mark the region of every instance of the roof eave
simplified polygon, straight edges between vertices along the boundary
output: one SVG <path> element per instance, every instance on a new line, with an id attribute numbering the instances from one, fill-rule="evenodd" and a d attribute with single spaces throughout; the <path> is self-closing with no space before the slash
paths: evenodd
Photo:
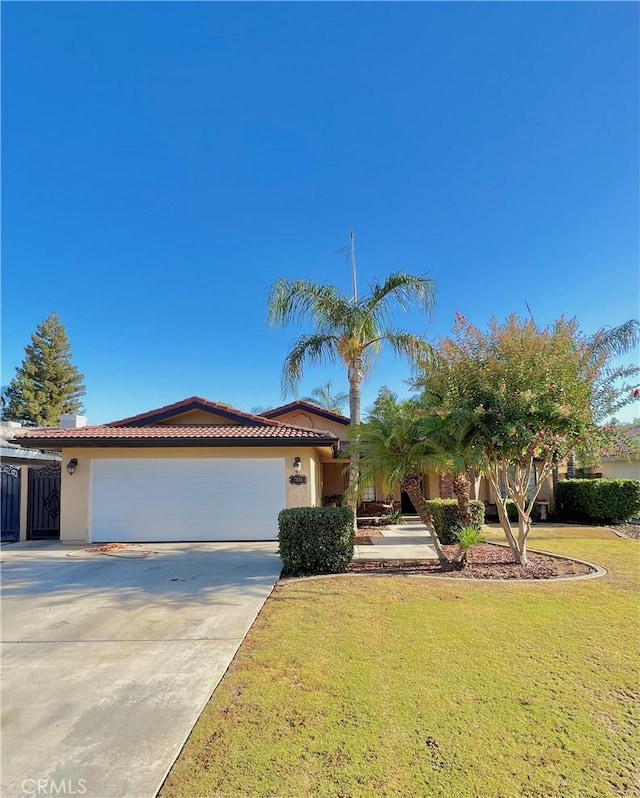
<path id="1" fill-rule="evenodd" d="M 41 448 L 52 449 L 57 451 L 63 448 L 159 448 L 209 448 L 288 447 L 294 446 L 329 447 L 333 446 L 336 440 L 332 437 L 310 438 L 219 438 L 119 438 L 73 438 L 50 440 L 29 439 L 29 448 Z M 21 445 L 26 447 L 26 443 Z"/>

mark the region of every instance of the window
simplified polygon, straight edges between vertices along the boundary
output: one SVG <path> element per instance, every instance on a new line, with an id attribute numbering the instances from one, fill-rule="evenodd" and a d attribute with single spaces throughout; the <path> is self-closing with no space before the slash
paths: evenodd
<path id="1" fill-rule="evenodd" d="M 531 469 L 528 490 L 528 498 L 530 498 L 536 485 L 537 477 L 537 469 L 535 463 L 534 463 Z M 501 473 L 500 478 L 500 493 L 504 499 L 507 495 L 507 491 L 505 481 Z M 514 469 L 510 467 L 509 472 L 513 479 Z"/>
<path id="2" fill-rule="evenodd" d="M 371 483 L 365 483 L 363 486 L 362 493 L 364 502 L 371 502 L 375 501 L 376 495 L 375 489 L 375 485 L 372 481 Z"/>

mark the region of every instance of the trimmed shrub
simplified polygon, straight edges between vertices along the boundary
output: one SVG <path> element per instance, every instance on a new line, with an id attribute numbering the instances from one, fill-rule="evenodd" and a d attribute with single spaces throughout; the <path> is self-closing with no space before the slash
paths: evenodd
<path id="1" fill-rule="evenodd" d="M 640 515 L 640 480 L 590 479 L 572 479 L 559 482 L 557 489 L 557 504 L 559 514 L 562 520 L 571 521 L 610 523 L 614 521 L 626 521 Z"/>
<path id="2" fill-rule="evenodd" d="M 282 560 L 285 574 L 292 576 L 344 572 L 353 556 L 354 544 L 353 512 L 347 507 L 301 507 L 281 510 L 278 518 L 279 530 L 279 553 Z"/>
<path id="3" fill-rule="evenodd" d="M 434 523 L 435 529 L 442 544 L 451 545 L 458 543 L 456 533 L 462 526 L 458 510 L 458 503 L 456 499 L 435 499 L 426 501 Z M 481 501 L 471 499 L 470 506 L 472 521 L 472 528 L 481 531 L 484 523 L 485 504 Z"/>

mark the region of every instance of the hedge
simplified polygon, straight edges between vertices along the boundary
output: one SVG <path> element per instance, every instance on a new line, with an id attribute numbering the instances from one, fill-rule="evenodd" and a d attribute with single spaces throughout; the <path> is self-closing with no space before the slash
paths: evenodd
<path id="1" fill-rule="evenodd" d="M 616 521 L 624 521 L 640 516 L 640 480 L 592 479 L 571 479 L 558 483 L 556 496 L 558 512 L 562 520 L 573 521 L 608 523 Z"/>
<path id="2" fill-rule="evenodd" d="M 425 501 L 433 519 L 435 529 L 442 544 L 447 545 L 452 545 L 458 542 L 456 535 L 457 530 L 461 527 L 461 523 L 458 508 L 458 503 L 456 499 L 434 499 Z M 470 500 L 470 506 L 472 521 L 472 528 L 481 531 L 484 523 L 485 506 L 482 501 Z"/>
<path id="3" fill-rule="evenodd" d="M 279 532 L 279 552 L 286 575 L 295 576 L 309 574 L 340 573 L 345 571 L 353 556 L 354 546 L 354 518 L 352 510 L 345 507 L 302 507 L 282 510 L 278 516 Z"/>

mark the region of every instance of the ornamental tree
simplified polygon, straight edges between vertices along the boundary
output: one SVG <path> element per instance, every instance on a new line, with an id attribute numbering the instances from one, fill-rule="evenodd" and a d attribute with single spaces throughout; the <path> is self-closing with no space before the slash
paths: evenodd
<path id="1" fill-rule="evenodd" d="M 3 418 L 17 420 L 30 425 L 54 427 L 59 424 L 61 415 L 65 413 L 79 413 L 82 409 L 82 398 L 85 393 L 83 378 L 71 361 L 71 349 L 64 326 L 56 313 L 51 313 L 37 328 L 31 337 L 31 343 L 25 347 L 25 356 L 6 392 L 2 410 Z"/>
<path id="2" fill-rule="evenodd" d="M 499 518 L 516 562 L 527 565 L 527 541 L 531 526 L 531 513 L 542 486 L 555 464 L 575 449 L 597 450 L 602 440 L 602 431 L 594 418 L 593 405 L 596 385 L 603 375 L 603 365 L 593 358 L 588 339 L 580 333 L 576 321 L 559 320 L 549 329 L 539 329 L 533 320 L 521 321 L 514 314 L 503 325 L 493 320 L 485 334 L 458 315 L 452 337 L 442 340 L 438 345 L 435 363 L 422 365 L 417 385 L 423 389 L 435 412 L 451 425 L 471 430 L 475 451 L 495 496 Z M 509 522 L 506 506 L 507 499 L 513 500 L 518 512 L 517 529 Z"/>

